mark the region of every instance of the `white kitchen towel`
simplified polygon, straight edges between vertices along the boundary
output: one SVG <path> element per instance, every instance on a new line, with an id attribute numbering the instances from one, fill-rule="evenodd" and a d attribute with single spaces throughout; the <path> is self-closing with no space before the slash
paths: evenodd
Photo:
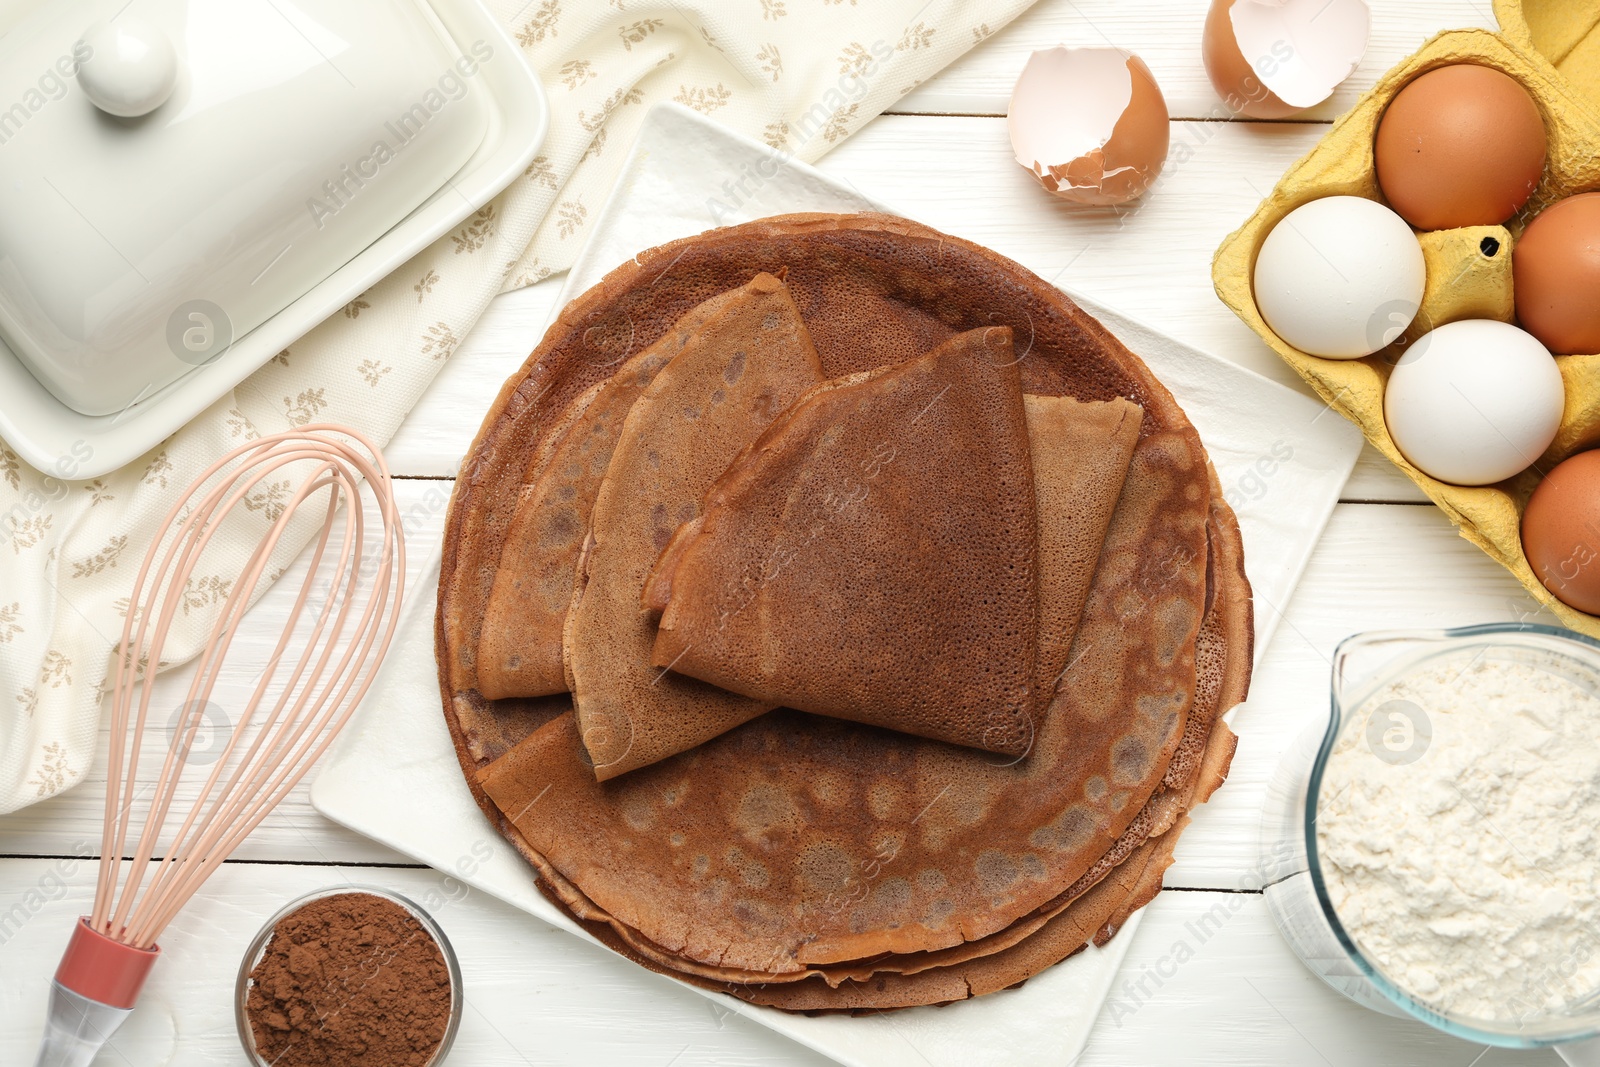
<path id="1" fill-rule="evenodd" d="M 284 352 L 151 453 L 114 473 L 89 481 L 74 478 L 81 456 L 64 455 L 51 471 L 35 471 L 0 442 L 0 813 L 58 794 L 82 778 L 92 759 L 114 642 L 120 634 L 134 572 L 175 496 L 215 457 L 248 439 L 312 421 L 343 423 L 385 443 L 496 292 L 537 281 L 570 266 L 650 103 L 674 100 L 804 160 L 814 160 L 927 78 L 1026 9 L 1029 0 L 756 0 L 495 0 L 490 4 L 541 77 L 551 100 L 551 127 L 541 153 L 505 193 Z M 199 649 L 246 553 L 277 514 L 283 492 L 270 485 L 248 504 L 245 519 L 188 590 L 168 648 L 169 664 L 184 661 Z M 715 219 L 722 204 L 732 217 L 751 191 L 742 175 L 730 175 L 705 193 Z M 284 544 L 275 565 L 285 565 L 301 546 Z M 499 382 L 484 382 L 485 403 Z"/>

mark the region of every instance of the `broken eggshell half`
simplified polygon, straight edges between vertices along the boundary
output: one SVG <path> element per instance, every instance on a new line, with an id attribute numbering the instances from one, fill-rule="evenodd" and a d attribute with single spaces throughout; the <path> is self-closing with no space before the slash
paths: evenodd
<path id="1" fill-rule="evenodd" d="M 1202 56 L 1210 81 L 1231 112 L 1253 118 L 1276 119 L 1289 117 L 1328 99 L 1338 86 L 1356 70 L 1366 51 L 1371 17 L 1365 0 L 1212 0 L 1203 31 Z"/>
<path id="2" fill-rule="evenodd" d="M 1046 190 L 1066 200 L 1087 205 L 1118 205 L 1140 197 L 1157 178 L 1168 154 L 1169 118 L 1164 98 L 1147 65 L 1134 54 L 1117 48 L 1055 48 L 1033 52 L 1019 77 L 1011 97 L 1007 120 L 1010 139 L 1018 163 L 1030 171 Z"/>

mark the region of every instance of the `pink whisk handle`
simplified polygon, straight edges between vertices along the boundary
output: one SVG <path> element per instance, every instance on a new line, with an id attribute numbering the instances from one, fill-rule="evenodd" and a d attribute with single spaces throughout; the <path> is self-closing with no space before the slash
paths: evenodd
<path id="1" fill-rule="evenodd" d="M 85 916 L 76 926 L 51 986 L 45 1033 L 35 1067 L 87 1067 L 104 1044 L 129 1015 L 152 966 L 159 955 L 159 947 L 141 949 L 126 945 L 94 930 Z"/>
<path id="2" fill-rule="evenodd" d="M 87 917 L 82 917 L 76 926 L 56 973 L 55 981 L 81 996 L 112 1007 L 127 1009 L 132 1008 L 160 951 L 158 946 L 147 949 L 139 949 L 117 941 L 93 929 Z"/>

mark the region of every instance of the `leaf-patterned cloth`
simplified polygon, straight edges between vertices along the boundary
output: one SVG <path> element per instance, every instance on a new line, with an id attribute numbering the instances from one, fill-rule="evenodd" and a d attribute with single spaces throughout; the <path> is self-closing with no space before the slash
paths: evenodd
<path id="1" fill-rule="evenodd" d="M 806 161 L 815 160 L 907 92 L 1025 9 L 1029 0 L 722 0 L 500 0 L 490 3 L 546 86 L 553 120 L 540 154 L 512 186 L 460 226 L 278 356 L 141 460 L 91 482 L 73 478 L 86 456 L 64 456 L 52 471 L 35 471 L 0 444 L 0 813 L 55 795 L 82 779 L 91 764 L 115 641 L 120 636 L 135 571 L 173 500 L 218 455 L 255 436 L 314 421 L 344 423 L 386 443 L 496 292 L 537 282 L 569 266 L 585 237 L 585 221 L 600 207 L 648 105 L 672 99 Z M 162 667 L 197 653 L 238 570 L 279 507 L 270 485 L 248 505 L 233 537 L 217 547 L 187 592 Z M 751 194 L 747 176 L 718 176 L 706 191 L 711 223 Z M 309 532 L 283 547 L 269 574 L 281 573 Z M 485 406 L 500 383 L 483 382 Z"/>

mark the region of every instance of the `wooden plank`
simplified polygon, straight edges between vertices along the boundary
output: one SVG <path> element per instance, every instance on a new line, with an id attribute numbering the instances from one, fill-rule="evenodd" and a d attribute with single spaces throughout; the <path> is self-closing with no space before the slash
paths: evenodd
<path id="1" fill-rule="evenodd" d="M 826 157 L 822 168 L 918 219 L 997 249 L 1042 274 L 1138 316 L 1192 343 L 1301 389 L 1289 371 L 1214 298 L 1208 273 L 1211 252 L 1359 92 L 1435 30 L 1493 23 L 1486 0 L 1374 0 L 1374 38 L 1364 65 L 1330 102 L 1295 123 L 1226 123 L 1197 59 L 1204 0 L 1165 8 L 1116 0 L 1041 3 Z M 1164 892 L 1151 908 L 1082 1064 L 1197 1062 L 1464 1065 L 1555 1063 L 1553 1054 L 1484 1053 L 1415 1024 L 1382 1018 L 1345 1002 L 1302 969 L 1273 931 L 1257 894 L 1207 891 L 1248 887 L 1265 785 L 1292 736 L 1326 716 L 1327 659 L 1338 640 L 1354 630 L 1544 617 L 1521 589 L 1430 508 L 1342 505 L 1292 604 L 1257 607 L 1286 614 L 1251 697 L 1233 720 L 1243 739 L 1228 787 L 1196 815 Z M 328 822 L 311 809 L 302 786 L 240 851 L 241 861 L 226 866 L 165 941 L 171 962 L 160 967 L 139 1011 L 103 1061 L 191 1064 L 238 1061 L 229 996 L 240 952 L 263 918 L 295 894 L 354 879 L 391 886 L 429 903 L 462 953 L 470 1004 L 453 1062 L 491 1065 L 578 1062 L 824 1064 L 823 1058 L 430 870 L 352 864 L 407 864 L 406 858 Z M 1170 164 L 1151 196 L 1128 209 L 1075 209 L 1044 196 L 1012 161 L 1002 119 L 937 117 L 938 112 L 999 117 L 1028 52 L 1058 42 L 1128 46 L 1151 64 L 1177 120 Z M 452 476 L 500 383 L 520 365 L 554 313 L 560 278 L 499 298 L 386 451 L 397 474 L 426 480 Z M 95 868 L 65 859 L 0 859 L 0 1063 L 28 1062 L 36 1043 L 47 980 L 74 918 L 86 908 Z M 62 796 L 0 820 L 0 856 L 70 857 L 98 844 L 104 783 L 104 734 L 95 778 Z M 449 482 L 420 480 L 400 485 L 415 569 L 441 534 Z M 1369 448 L 1344 493 L 1349 500 L 1410 503 L 1422 495 Z M 262 658 L 292 588 L 286 580 L 252 611 L 237 642 L 239 663 Z M 189 674 L 180 669 L 157 684 L 175 707 Z M 1221 908 L 1229 918 L 1200 944 L 1195 923 Z M 251 678 L 231 671 L 218 699 L 235 702 Z M 1175 947 L 1186 940 L 1195 957 L 1174 970 Z"/>
<path id="2" fill-rule="evenodd" d="M 563 275 L 496 297 L 442 370 L 384 450 L 392 472 L 401 477 L 453 477 L 504 380 L 521 366 L 553 318 Z"/>
<path id="3" fill-rule="evenodd" d="M 1396 627 L 1442 627 L 1521 618 L 1548 619 L 1510 576 L 1455 533 L 1443 515 L 1431 507 L 1340 505 L 1290 605 L 1256 604 L 1263 617 L 1277 611 L 1287 612 L 1255 682 L 1252 698 L 1233 720 L 1242 739 L 1228 786 L 1195 815 L 1167 884 L 1175 886 L 1234 889 L 1246 884 L 1255 856 L 1256 828 L 1267 782 L 1283 750 L 1298 731 L 1326 716 L 1328 660 L 1338 640 L 1357 630 Z M 410 863 L 408 859 L 326 820 L 311 807 L 302 784 L 241 848 L 239 858 L 310 863 Z M 98 844 L 103 813 L 105 730 L 94 769 L 84 785 L 0 820 L 0 855 L 69 855 L 82 843 Z M 235 666 L 218 690 L 217 703 L 235 708 L 253 677 L 251 666 L 269 653 L 283 605 L 294 587 L 293 572 L 250 613 L 236 640 Z M 419 565 L 442 532 L 447 482 L 416 481 L 400 485 L 413 566 Z M 181 667 L 159 678 L 154 708 L 177 707 L 183 698 L 190 671 Z M 145 758 L 160 758 L 168 739 L 159 729 L 147 739 Z M 1271 506 L 1270 490 L 1258 506 Z"/>
<path id="4" fill-rule="evenodd" d="M 1363 449 L 1341 495 L 1345 501 L 1367 503 L 1404 503 L 1433 505 L 1424 492 L 1385 457 L 1368 444 Z"/>
<path id="5" fill-rule="evenodd" d="M 1002 119 L 888 117 L 870 126 L 822 160 L 821 169 L 914 219 L 994 249 L 1065 288 L 1075 289 L 1200 348 L 1301 388 L 1295 375 L 1216 298 L 1210 276 L 1212 254 L 1226 236 L 1244 222 L 1283 172 L 1327 131 L 1315 124 L 1175 123 L 1169 163 L 1153 188 L 1142 199 L 1116 209 L 1074 206 L 1046 194 L 1012 158 Z"/>
<path id="6" fill-rule="evenodd" d="M 555 929 L 434 871 L 230 864 L 220 871 L 162 938 L 163 955 L 135 1012 L 99 1063 L 192 1065 L 241 1062 L 231 998 L 243 951 L 266 917 L 298 895 L 330 886 L 368 883 L 401 892 L 427 907 L 440 922 L 463 964 L 467 1007 L 450 1062 L 481 1067 L 539 1064 L 620 1063 L 821 1067 L 825 1059 L 686 989 Z M 1247 1067 L 1310 1064 L 1452 1067 L 1552 1063 L 1550 1053 L 1486 1054 L 1417 1023 L 1380 1016 L 1350 1003 L 1306 972 L 1279 938 L 1258 894 L 1168 891 L 1151 904 L 1080 1064 L 1111 1067 L 1133 1064 L 1226 1063 Z M 47 984 L 73 923 L 93 897 L 93 863 L 10 859 L 0 867 L 0 1064 L 30 1063 L 41 1030 Z M 904 1063 L 919 1062 L 912 1027 Z"/>
<path id="7" fill-rule="evenodd" d="M 1321 731 L 1328 717 L 1331 656 L 1340 640 L 1359 631 L 1386 629 L 1437 629 L 1492 622 L 1529 621 L 1558 624 L 1505 570 L 1459 536 L 1437 508 L 1340 504 L 1290 604 L 1274 605 L 1257 598 L 1256 609 L 1261 618 L 1282 611 L 1283 619 L 1254 679 L 1250 698 L 1231 720 L 1241 742 L 1226 786 L 1197 812 L 1178 849 L 1178 861 L 1168 874 L 1167 885 L 1233 889 L 1252 887 L 1258 847 L 1258 829 L 1268 784 L 1289 744 L 1304 730 Z"/>
<path id="8" fill-rule="evenodd" d="M 1014 83 L 1031 51 L 1060 44 L 1076 47 L 1116 46 L 1136 52 L 1148 64 L 1162 89 L 1173 118 L 1228 118 L 1228 112 L 1207 79 L 1199 56 L 1208 2 L 1204 0 L 1177 5 L 1159 5 L 1121 0 L 1042 1 L 895 105 L 894 112 L 1004 115 Z M 1492 28 L 1496 25 L 1488 0 L 1368 0 L 1373 13 L 1370 45 L 1362 64 L 1329 101 L 1305 114 L 1306 119 L 1326 121 L 1347 110 L 1381 75 L 1442 29 L 1478 26 Z"/>
<path id="9" fill-rule="evenodd" d="M 1244 219 L 1281 172 L 1323 134 L 1322 126 L 1176 123 L 1176 135 L 1195 155 L 1171 166 L 1150 198 L 1128 210 L 1070 208 L 1040 193 L 1005 151 L 1003 123 L 993 119 L 890 117 L 874 123 L 823 161 L 824 170 L 934 226 L 994 248 L 1040 273 L 1157 325 L 1175 336 L 1303 391 L 1304 385 L 1214 297 L 1209 276 L 1210 254 L 1229 230 Z M 561 280 L 557 278 L 498 297 L 386 450 L 393 470 L 405 476 L 452 476 L 502 381 L 520 366 L 552 318 Z M 1365 452 L 1345 496 L 1365 502 L 1421 502 L 1427 498 L 1375 452 Z"/>
<path id="10" fill-rule="evenodd" d="M 829 1061 L 705 999 L 431 870 L 362 870 L 345 867 L 230 864 L 218 872 L 162 939 L 163 958 L 155 968 L 137 1009 L 97 1063 L 198 1065 L 243 1062 L 231 1003 L 237 972 L 247 944 L 271 914 L 297 896 L 326 887 L 353 884 L 378 885 L 401 893 L 422 904 L 437 918 L 462 962 L 467 1007 L 449 1063 L 476 1066 L 588 1063 L 666 1064 L 677 1054 L 679 1062 L 731 1067 L 765 1062 L 817 1066 Z M 86 861 L 73 866 L 40 860 L 0 860 L 0 916 L 6 916 L 19 900 L 28 915 L 22 923 L 0 917 L 0 1064 L 30 1064 L 39 1041 L 49 980 L 74 922 L 92 900 L 95 865 Z"/>
<path id="11" fill-rule="evenodd" d="M 0 818 L 0 855 L 72 855 L 88 846 L 98 853 L 104 816 L 105 772 L 109 740 L 109 715 L 103 715 L 94 763 L 85 781 L 64 793 Z M 320 863 L 412 863 L 409 859 L 324 819 L 310 807 L 304 781 L 235 853 L 238 857 Z M 234 640 L 223 674 L 212 698 L 221 718 L 207 720 L 237 726 L 239 713 L 270 656 L 304 578 L 307 559 L 305 554 L 248 612 Z M 414 578 L 436 549 L 444 524 L 450 481 L 397 481 L 396 494 L 407 539 L 408 579 Z M 153 719 L 140 753 L 141 781 L 154 777 L 175 734 L 168 726 L 185 702 L 194 669 L 192 664 L 171 669 L 157 678 L 151 704 Z M 186 778 L 178 793 L 174 811 L 185 812 L 191 808 L 201 782 Z M 226 740 L 220 731 L 197 738 L 195 752 L 200 756 Z M 302 623 L 310 625 L 312 613 L 323 593 L 314 594 Z"/>
<path id="12" fill-rule="evenodd" d="M 1386 1017 L 1349 1001 L 1306 970 L 1279 936 L 1260 895 L 1168 891 L 1149 906 L 1078 1067 L 1125 1067 L 1129 1065 L 1227 1064 L 1231 1067 L 1372 1067 L 1422 1067 L 1435 1064 L 1457 1067 L 1500 1067 L 1559 1064 L 1552 1052 L 1490 1051 L 1441 1034 L 1419 1022 Z"/>
<path id="13" fill-rule="evenodd" d="M 1158 185 L 1145 199 L 1126 209 L 1073 208 L 1044 194 L 1009 157 L 1002 120 L 905 116 L 876 121 L 824 160 L 822 169 L 915 218 L 1008 255 L 1040 274 L 1142 319 L 1190 343 L 1302 390 L 1305 386 L 1214 297 L 1209 275 L 1211 254 L 1227 233 L 1245 219 L 1284 169 L 1312 145 L 1325 128 L 1306 124 L 1176 123 L 1175 144 L 1187 145 L 1188 156 L 1178 151 Z M 388 449 L 391 466 L 400 474 L 448 476 L 455 471 L 503 379 L 519 367 L 551 318 L 560 279 L 502 296 L 464 343 Z"/>

